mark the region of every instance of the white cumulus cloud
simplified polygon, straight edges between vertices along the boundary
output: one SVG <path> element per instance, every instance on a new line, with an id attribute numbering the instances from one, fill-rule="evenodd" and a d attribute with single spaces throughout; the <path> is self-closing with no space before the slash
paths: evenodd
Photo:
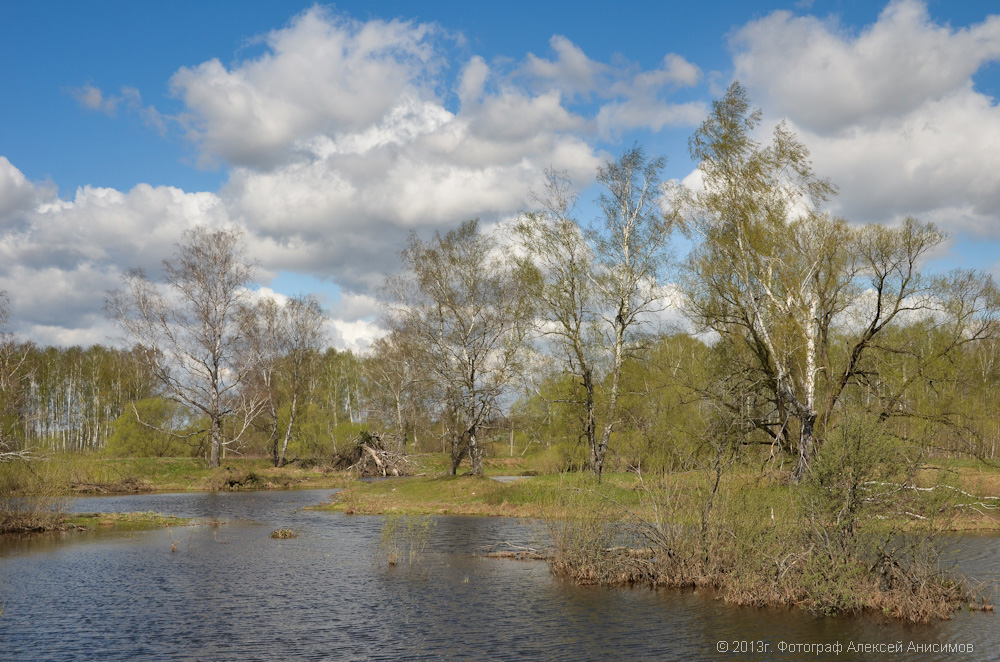
<path id="1" fill-rule="evenodd" d="M 602 157 L 594 142 L 622 130 L 696 124 L 704 113 L 701 103 L 672 104 L 670 94 L 700 81 L 700 69 L 679 55 L 669 54 L 649 71 L 618 57 L 612 64 L 594 61 L 566 36 L 553 36 L 546 56 L 527 54 L 520 62 L 494 61 L 463 53 L 461 62 L 455 61 L 456 42 L 437 25 L 401 20 L 355 20 L 316 5 L 256 41 L 254 55 L 230 60 L 227 55 L 178 68 L 167 84 L 183 108 L 169 117 L 144 104 L 138 89 L 126 86 L 111 94 L 90 83 L 69 91 L 84 108 L 109 115 L 136 114 L 161 133 L 180 127 L 203 164 L 224 166 L 229 178 L 219 191 L 191 192 L 172 187 L 141 184 L 128 191 L 85 186 L 64 199 L 53 186 L 29 182 L 15 166 L 0 156 L 0 289 L 10 290 L 18 330 L 41 342 L 97 342 L 108 329 L 101 312 L 105 290 L 118 286 L 123 271 L 138 265 L 154 276 L 185 230 L 196 225 L 244 227 L 249 254 L 260 259 L 263 284 L 280 272 L 304 273 L 341 287 L 341 304 L 332 311 L 331 334 L 341 346 L 363 347 L 376 333 L 372 294 L 385 275 L 398 270 L 397 254 L 412 230 L 425 236 L 477 216 L 487 225 L 530 205 L 529 190 L 538 188 L 544 168 L 562 169 L 586 187 Z"/>
<path id="2" fill-rule="evenodd" d="M 935 221 L 949 231 L 970 231 L 1000 238 L 1000 193 L 995 174 L 1000 168 L 1000 110 L 995 99 L 975 89 L 974 75 L 986 65 L 1000 59 L 1000 16 L 991 16 L 976 25 L 958 28 L 933 22 L 923 1 L 899 0 L 888 5 L 873 24 L 856 33 L 841 27 L 837 20 L 775 12 L 738 30 L 733 37 L 735 75 L 750 88 L 754 102 L 764 108 L 768 124 L 786 117 L 812 153 L 817 171 L 841 187 L 836 210 L 855 222 L 892 222 L 911 214 Z"/>

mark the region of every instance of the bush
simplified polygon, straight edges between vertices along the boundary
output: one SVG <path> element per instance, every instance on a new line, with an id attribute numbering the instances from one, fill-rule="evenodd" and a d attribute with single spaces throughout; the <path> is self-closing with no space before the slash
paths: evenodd
<path id="1" fill-rule="evenodd" d="M 30 462 L 18 460 L 0 464 L 0 533 L 43 531 L 55 529 L 60 525 L 65 515 L 66 498 L 60 495 L 52 481 L 46 480 L 46 475 Z"/>
<path id="2" fill-rule="evenodd" d="M 872 610 L 913 623 L 948 617 L 962 606 L 991 609 L 959 580 L 941 571 L 934 519 L 919 512 L 941 508 L 941 492 L 912 490 L 913 469 L 898 442 L 878 420 L 862 419 L 843 424 L 827 441 L 809 479 L 801 485 L 761 486 L 767 478 L 750 476 L 747 468 L 723 478 L 717 490 L 704 488 L 716 483 L 708 472 L 681 489 L 667 482 L 655 488 L 644 486 L 645 507 L 629 511 L 654 513 L 641 519 L 618 509 L 568 508 L 571 518 L 548 523 L 553 546 L 550 563 L 553 570 L 584 583 L 714 587 L 731 603 L 755 606 L 799 605 L 824 614 Z M 745 498 L 751 481 L 759 498 Z M 706 505 L 710 498 L 716 502 L 710 512 Z"/>
<path id="3" fill-rule="evenodd" d="M 159 430 L 180 430 L 185 424 L 183 419 L 184 411 L 177 403 L 161 398 L 147 398 L 134 403 L 134 409 L 130 407 L 115 421 L 114 428 L 107 445 L 107 454 L 117 457 L 173 457 L 196 456 L 199 449 L 169 433 Z"/>

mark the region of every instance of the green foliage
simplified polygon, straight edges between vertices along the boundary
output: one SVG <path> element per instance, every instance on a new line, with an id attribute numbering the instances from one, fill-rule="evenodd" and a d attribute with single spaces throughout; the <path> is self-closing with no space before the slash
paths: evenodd
<path id="1" fill-rule="evenodd" d="M 108 440 L 106 451 L 108 455 L 120 457 L 172 457 L 196 455 L 199 448 L 176 435 L 182 433 L 188 422 L 184 410 L 178 404 L 163 398 L 148 398 L 134 403 L 115 421 L 112 434 Z"/>
<path id="2" fill-rule="evenodd" d="M 345 449 L 356 442 L 360 435 L 368 431 L 368 425 L 361 423 L 343 423 L 332 430 L 331 440 L 326 443 L 332 444 L 332 448 L 328 445 L 325 447 L 326 452 Z M 323 455 L 324 447 L 318 440 L 314 444 L 306 448 L 317 455 Z"/>
<path id="3" fill-rule="evenodd" d="M 660 473 L 690 468 L 693 462 L 702 452 L 702 436 L 708 422 L 700 398 L 692 385 L 708 377 L 706 367 L 710 358 L 711 348 L 686 334 L 671 334 L 649 339 L 647 346 L 623 365 L 621 407 L 621 422 L 618 427 L 619 441 L 611 451 L 619 470 L 631 469 L 649 473 Z"/>
<path id="4" fill-rule="evenodd" d="M 584 469 L 589 463 L 588 441 L 584 433 L 583 409 L 579 406 L 585 396 L 582 385 L 575 376 L 564 374 L 557 374 L 541 381 L 533 394 L 520 400 L 513 406 L 511 416 L 518 431 L 515 435 L 515 447 L 527 449 L 531 456 L 543 458 L 542 472 L 574 471 Z"/>
<path id="5" fill-rule="evenodd" d="M 836 556 L 853 555 L 853 549 L 864 528 L 895 513 L 900 503 L 900 488 L 912 479 L 915 468 L 908 460 L 900 442 L 892 436 L 886 424 L 877 418 L 858 416 L 844 421 L 829 438 L 823 452 L 814 464 L 812 474 L 799 491 L 803 511 L 813 526 L 813 538 L 824 547 L 838 550 Z"/>

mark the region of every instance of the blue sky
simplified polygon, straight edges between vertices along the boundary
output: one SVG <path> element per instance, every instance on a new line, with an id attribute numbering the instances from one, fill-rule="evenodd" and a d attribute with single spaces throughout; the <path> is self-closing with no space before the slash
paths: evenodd
<path id="1" fill-rule="evenodd" d="M 813 153 L 816 169 L 841 187 L 832 210 L 855 222 L 896 222 L 910 214 L 936 222 L 953 237 L 932 268 L 969 267 L 998 272 L 1000 253 L 1000 17 L 992 2 L 890 2 L 819 1 L 811 2 L 714 2 L 708 12 L 699 3 L 635 2 L 623 10 L 608 3 L 343 2 L 328 6 L 302 2 L 4 2 L 0 14 L 0 288 L 9 291 L 17 334 L 46 344 L 106 342 L 108 327 L 100 311 L 103 295 L 131 265 L 154 270 L 186 227 L 198 224 L 244 226 L 265 286 L 287 294 L 314 290 L 328 298 L 337 345 L 360 347 L 374 334 L 372 288 L 396 267 L 395 255 L 411 229 L 426 234 L 475 216 L 500 221 L 523 209 L 543 167 L 553 165 L 571 171 L 589 200 L 594 166 L 636 141 L 669 159 L 667 175 L 682 180 L 694 170 L 685 143 L 713 100 L 737 76 L 764 112 L 764 128 L 786 119 Z"/>

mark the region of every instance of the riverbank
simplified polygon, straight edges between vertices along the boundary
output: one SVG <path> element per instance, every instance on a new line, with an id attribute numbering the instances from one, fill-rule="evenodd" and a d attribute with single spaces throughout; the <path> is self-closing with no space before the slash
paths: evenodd
<path id="1" fill-rule="evenodd" d="M 66 513 L 66 504 L 75 496 L 137 494 L 163 492 L 195 492 L 337 488 L 354 482 L 352 476 L 323 466 L 297 465 L 275 468 L 265 459 L 231 459 L 218 468 L 209 468 L 203 460 L 188 458 L 114 458 L 98 455 L 53 454 L 33 461 L 0 463 L 0 533 L 24 533 L 65 530 L 83 527 L 113 526 L 119 528 L 177 525 L 138 512 L 128 516 L 112 515 L 83 521 Z"/>
<path id="2" fill-rule="evenodd" d="M 704 501 L 712 487 L 711 477 L 702 472 L 680 472 L 647 479 L 633 473 L 606 472 L 600 485 L 587 473 L 567 473 L 530 476 L 504 475 L 504 470 L 518 470 L 518 466 L 487 466 L 487 478 L 432 475 L 345 483 L 332 502 L 317 508 L 354 514 L 468 515 L 540 518 L 561 518 L 581 507 L 619 510 L 623 517 L 654 521 L 663 507 L 656 501 L 665 495 L 682 502 L 695 503 Z M 940 467 L 926 468 L 914 487 L 898 489 L 902 496 L 925 497 L 921 513 L 910 507 L 910 499 L 899 500 L 900 506 L 890 518 L 882 520 L 886 526 L 908 529 L 932 519 L 937 530 L 951 532 L 1000 531 L 1000 470 L 964 461 L 951 461 L 943 470 L 954 477 L 953 484 L 942 484 L 936 480 Z M 741 500 L 757 505 L 761 515 L 773 519 L 789 518 L 794 510 L 797 487 L 789 485 L 788 476 L 783 473 L 743 471 L 724 476 L 716 490 L 740 495 Z M 693 511 L 686 515 L 685 525 L 697 524 L 698 514 Z M 503 483 L 490 478 L 504 477 Z"/>
<path id="3" fill-rule="evenodd" d="M 508 457 L 487 458 L 485 478 L 445 476 L 449 460 L 444 453 L 412 455 L 416 476 L 362 482 L 354 475 L 317 462 L 293 463 L 277 469 L 266 459 L 230 458 L 220 468 L 208 468 L 203 460 L 191 458 L 113 458 L 96 455 L 54 455 L 30 463 L 0 463 L 0 496 L 46 498 L 56 504 L 63 499 L 77 495 L 342 488 L 334 502 L 319 508 L 359 514 L 425 514 L 555 518 L 565 517 L 573 507 L 567 506 L 568 499 L 583 500 L 586 508 L 609 507 L 622 511 L 622 516 L 648 520 L 657 517 L 657 499 L 663 496 L 699 504 L 713 488 L 711 477 L 703 471 L 677 472 L 655 477 L 608 471 L 599 485 L 589 473 L 542 473 L 543 464 L 532 458 Z M 1000 468 L 969 460 L 945 460 L 921 470 L 914 486 L 895 490 L 907 503 L 923 495 L 921 511 L 899 507 L 891 516 L 891 524 L 901 527 L 917 525 L 929 518 L 943 531 L 1000 531 Z M 789 484 L 787 473 L 762 471 L 746 467 L 725 474 L 717 488 L 759 505 L 770 519 L 790 516 L 797 488 Z M 505 483 L 487 479 L 507 476 Z"/>
<path id="4" fill-rule="evenodd" d="M 448 515 L 494 515 L 541 519 L 550 543 L 546 555 L 551 571 L 579 584 L 711 589 L 730 604 L 757 607 L 802 607 L 819 614 L 875 612 L 916 624 L 948 618 L 957 610 L 993 611 L 987 599 L 961 577 L 948 573 L 940 561 L 940 534 L 950 531 L 995 531 L 1000 529 L 994 495 L 983 492 L 997 483 L 976 467 L 955 465 L 946 469 L 953 483 L 942 482 L 941 468 L 926 468 L 913 486 L 881 481 L 812 482 L 792 486 L 785 474 L 741 470 L 718 477 L 705 472 L 686 472 L 645 479 L 633 473 L 607 473 L 600 484 L 587 474 L 564 474 L 514 478 L 508 481 L 467 477 L 421 477 L 354 484 L 339 492 L 324 508 L 349 514 Z"/>
<path id="5" fill-rule="evenodd" d="M 69 514 L 59 511 L 48 510 L 44 513 L 23 511 L 12 515 L 10 511 L 0 512 L 0 534 L 45 533 L 59 531 L 66 532 L 75 531 L 79 532 L 99 530 L 140 531 L 161 528 L 193 525 L 197 523 L 193 518 L 180 517 L 152 512 L 106 513 L 75 513 Z"/>
<path id="6" fill-rule="evenodd" d="M 118 458 L 95 455 L 54 454 L 30 463 L 12 462 L 0 465 L 0 493 L 62 496 L 108 494 L 128 494 L 154 492 L 188 492 L 282 489 L 338 488 L 353 482 L 353 476 L 321 464 L 291 464 L 277 469 L 266 459 L 228 458 L 219 468 L 209 468 L 204 460 L 193 458 Z"/>

